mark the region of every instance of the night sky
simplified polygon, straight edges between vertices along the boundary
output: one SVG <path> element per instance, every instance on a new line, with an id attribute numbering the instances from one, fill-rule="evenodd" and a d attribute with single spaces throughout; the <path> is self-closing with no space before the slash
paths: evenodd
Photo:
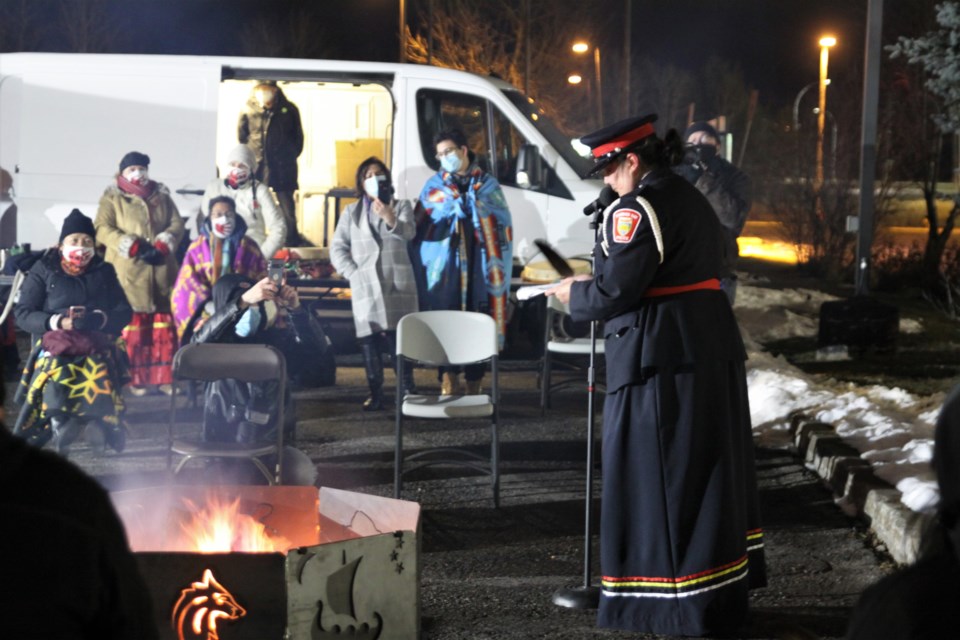
<path id="1" fill-rule="evenodd" d="M 860 73 L 867 0 L 633 0 L 633 56 L 648 55 L 659 61 L 695 71 L 713 54 L 741 65 L 748 85 L 759 90 L 763 101 L 786 105 L 801 87 L 818 78 L 818 36 L 827 31 L 834 33 L 840 42 L 831 52 L 831 74 Z M 102 0 L 123 32 L 125 51 L 151 53 L 244 55 L 240 39 L 244 23 L 291 11 L 293 0 Z M 315 35 L 327 58 L 396 61 L 398 56 L 397 28 L 399 16 L 399 0 L 317 0 L 311 5 L 319 17 Z M 595 32 L 605 33 L 601 47 L 607 55 L 618 56 L 622 44 L 625 0 L 601 0 L 589 3 L 596 16 Z M 419 7 L 426 7 L 426 0 L 407 0 L 408 19 L 416 31 Z M 49 29 L 42 46 L 48 50 L 63 50 Z M 38 7 L 45 6 L 48 13 L 55 13 L 60 0 L 32 0 Z M 0 0 L 0 9 L 18 0 Z"/>

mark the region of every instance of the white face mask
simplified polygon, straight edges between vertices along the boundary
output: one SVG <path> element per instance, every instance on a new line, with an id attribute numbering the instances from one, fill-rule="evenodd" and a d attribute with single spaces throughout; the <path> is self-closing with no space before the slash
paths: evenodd
<path id="1" fill-rule="evenodd" d="M 80 267 L 86 266 L 91 260 L 94 255 L 94 250 L 92 247 L 78 246 L 63 246 L 61 252 L 62 256 L 67 262 Z"/>
<path id="2" fill-rule="evenodd" d="M 235 219 L 231 216 L 224 216 L 211 221 L 211 229 L 213 234 L 220 239 L 224 239 L 232 235 L 232 234 L 235 229 Z"/>
<path id="3" fill-rule="evenodd" d="M 366 194 L 372 199 L 377 199 L 379 194 L 379 183 L 386 180 L 386 175 L 376 175 L 366 178 L 363 182 L 363 188 Z"/>
<path id="4" fill-rule="evenodd" d="M 133 169 L 126 175 L 126 179 L 130 182 L 141 186 L 147 183 L 149 179 L 147 170 Z"/>
<path id="5" fill-rule="evenodd" d="M 244 184 L 249 180 L 250 174 L 249 170 L 243 166 L 237 166 L 230 169 L 228 180 L 232 185 L 240 185 Z"/>

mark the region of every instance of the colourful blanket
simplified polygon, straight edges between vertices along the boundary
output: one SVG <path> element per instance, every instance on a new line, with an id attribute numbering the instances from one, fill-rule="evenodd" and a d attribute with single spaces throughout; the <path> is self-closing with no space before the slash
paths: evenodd
<path id="1" fill-rule="evenodd" d="M 495 178 L 474 165 L 469 172 L 469 184 L 463 194 L 449 173 L 442 171 L 429 178 L 421 193 L 420 202 L 427 214 L 419 223 L 415 243 L 419 264 L 414 266 L 422 269 L 426 288 L 421 301 L 424 308 L 433 310 L 456 309 L 475 311 L 482 310 L 490 314 L 497 323 L 501 349 L 504 342 L 507 317 L 506 306 L 512 268 L 512 220 L 501 187 Z M 461 250 L 464 245 L 461 235 L 465 226 L 473 230 L 479 264 L 469 264 Z M 468 300 L 471 279 L 474 299 Z"/>

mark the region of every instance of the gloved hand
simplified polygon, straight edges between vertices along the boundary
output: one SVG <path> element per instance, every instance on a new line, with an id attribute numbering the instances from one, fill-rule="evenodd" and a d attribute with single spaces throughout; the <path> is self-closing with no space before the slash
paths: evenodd
<path id="1" fill-rule="evenodd" d="M 682 177 L 691 184 L 695 184 L 702 174 L 704 170 L 698 165 L 685 162 L 676 166 L 675 169 L 676 173 Z"/>
<path id="2" fill-rule="evenodd" d="M 105 320 L 105 316 L 102 311 L 89 307 L 85 307 L 85 313 L 81 317 L 73 319 L 73 328 L 77 330 L 100 330 Z"/>
<path id="3" fill-rule="evenodd" d="M 166 259 L 166 255 L 160 250 L 154 246 L 143 241 L 143 244 L 136 254 L 136 258 L 141 260 L 147 264 L 155 266 L 163 264 Z"/>

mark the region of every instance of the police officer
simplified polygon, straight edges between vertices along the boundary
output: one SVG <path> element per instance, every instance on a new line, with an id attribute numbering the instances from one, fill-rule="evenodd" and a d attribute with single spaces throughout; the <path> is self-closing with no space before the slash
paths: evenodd
<path id="1" fill-rule="evenodd" d="M 593 275 L 567 278 L 546 293 L 569 303 L 574 321 L 604 320 L 607 395 L 603 415 L 603 486 L 600 530 L 602 585 L 598 622 L 599 626 L 666 635 L 703 635 L 735 631 L 747 612 L 748 588 L 766 584 L 744 361 L 746 354 L 731 307 L 720 288 L 721 248 L 719 223 L 706 198 L 669 168 L 683 157 L 682 142 L 674 129 L 662 141 L 654 132 L 655 115 L 626 119 L 582 138 L 596 159 L 594 170 L 619 196 L 602 214 Z"/>
<path id="2" fill-rule="evenodd" d="M 735 300 L 737 284 L 736 275 L 734 271 L 739 254 L 737 240 L 745 224 L 751 204 L 751 185 L 749 177 L 731 163 L 719 155 L 720 136 L 715 128 L 706 122 L 693 122 L 684 132 L 685 148 L 684 160 L 675 170 L 706 196 L 721 224 L 721 231 L 724 242 L 724 250 L 721 277 L 721 288 L 726 294 L 732 306 Z"/>

